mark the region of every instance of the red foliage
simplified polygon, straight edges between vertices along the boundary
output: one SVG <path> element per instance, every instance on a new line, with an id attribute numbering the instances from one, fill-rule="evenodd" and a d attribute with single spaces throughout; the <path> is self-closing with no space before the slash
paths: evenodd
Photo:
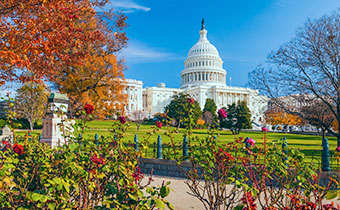
<path id="1" fill-rule="evenodd" d="M 187 101 L 188 102 L 192 104 L 195 104 L 195 102 L 194 98 L 188 98 Z"/>
<path id="2" fill-rule="evenodd" d="M 99 157 L 99 159 L 96 153 L 89 159 L 93 162 L 91 163 L 93 163 L 97 165 L 99 168 L 100 164 L 103 164 L 104 166 L 105 162 L 103 158 L 104 157 Z"/>
<path id="3" fill-rule="evenodd" d="M 162 128 L 163 125 L 162 122 L 158 121 L 156 121 L 156 125 L 158 128 Z"/>
<path id="4" fill-rule="evenodd" d="M 118 120 L 122 123 L 120 124 L 125 124 L 126 122 L 126 118 L 124 116 L 120 116 L 119 118 L 118 116 Z"/>
<path id="5" fill-rule="evenodd" d="M 94 110 L 94 106 L 90 104 L 86 104 L 84 107 L 84 109 L 87 115 L 92 114 Z"/>
<path id="6" fill-rule="evenodd" d="M 19 155 L 20 155 L 24 154 L 24 149 L 23 145 L 22 145 L 15 143 L 13 147 L 13 151 Z"/>

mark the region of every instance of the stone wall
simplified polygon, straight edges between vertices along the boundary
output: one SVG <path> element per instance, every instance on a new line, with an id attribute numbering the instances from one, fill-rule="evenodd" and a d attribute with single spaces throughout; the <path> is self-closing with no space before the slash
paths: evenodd
<path id="1" fill-rule="evenodd" d="M 176 162 L 172 160 L 153 159 L 145 158 L 141 158 L 139 159 L 141 171 L 145 174 L 151 174 L 152 169 L 153 171 L 153 175 L 165 176 L 172 177 L 178 177 L 185 178 L 184 173 L 179 168 L 176 164 Z M 188 161 L 183 161 L 181 165 L 182 165 L 183 170 L 189 171 L 192 167 L 191 163 Z"/>

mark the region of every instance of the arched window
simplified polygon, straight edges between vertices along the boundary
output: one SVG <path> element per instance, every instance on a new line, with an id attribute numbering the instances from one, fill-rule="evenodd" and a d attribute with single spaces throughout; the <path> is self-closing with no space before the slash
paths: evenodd
<path id="1" fill-rule="evenodd" d="M 201 62 L 199 60 L 199 66 L 201 66 Z"/>

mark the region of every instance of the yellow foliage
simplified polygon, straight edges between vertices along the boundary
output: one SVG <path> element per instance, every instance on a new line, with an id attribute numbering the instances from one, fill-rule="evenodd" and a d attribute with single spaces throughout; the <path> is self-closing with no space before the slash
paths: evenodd
<path id="1" fill-rule="evenodd" d="M 198 119 L 197 121 L 197 125 L 202 126 L 206 123 L 205 122 L 203 119 Z"/>
<path id="2" fill-rule="evenodd" d="M 267 111 L 265 115 L 265 119 L 266 123 L 273 125 L 281 124 L 282 125 L 298 125 L 302 123 L 302 121 L 300 117 L 290 114 L 287 113 L 283 111 L 278 112 L 272 111 Z"/>

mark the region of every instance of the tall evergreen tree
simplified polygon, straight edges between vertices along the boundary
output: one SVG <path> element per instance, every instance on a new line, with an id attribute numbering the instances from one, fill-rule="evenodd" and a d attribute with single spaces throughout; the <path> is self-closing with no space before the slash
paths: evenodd
<path id="1" fill-rule="evenodd" d="M 247 103 L 243 101 L 236 104 L 234 103 L 230 105 L 228 105 L 228 108 L 223 107 L 223 109 L 225 109 L 227 113 L 227 118 L 224 119 L 220 118 L 220 124 L 221 128 L 227 128 L 231 130 L 233 134 L 237 134 L 239 133 L 241 129 L 250 129 L 252 128 L 251 121 L 251 116 L 250 111 L 246 104 Z"/>
<path id="2" fill-rule="evenodd" d="M 207 98 L 205 104 L 203 111 L 204 112 L 208 111 L 211 112 L 214 117 L 217 118 L 217 107 L 213 99 L 209 98 Z"/>
<path id="3" fill-rule="evenodd" d="M 189 116 L 189 109 L 191 104 L 189 103 L 187 99 L 191 97 L 187 94 L 184 94 L 180 93 L 179 95 L 176 95 L 171 98 L 173 98 L 169 105 L 168 104 L 165 108 L 165 112 L 167 112 L 169 117 L 170 117 L 176 120 L 178 128 L 182 125 L 187 126 L 186 123 Z M 194 122 L 198 122 L 196 121 L 202 116 L 202 112 L 200 107 L 197 101 L 194 101 L 193 108 L 193 114 L 192 112 Z"/>
<path id="4" fill-rule="evenodd" d="M 236 127 L 237 132 L 238 134 L 241 129 L 250 129 L 252 128 L 251 121 L 251 116 L 250 111 L 245 101 L 243 101 L 239 103 L 238 106 L 237 120 Z"/>

